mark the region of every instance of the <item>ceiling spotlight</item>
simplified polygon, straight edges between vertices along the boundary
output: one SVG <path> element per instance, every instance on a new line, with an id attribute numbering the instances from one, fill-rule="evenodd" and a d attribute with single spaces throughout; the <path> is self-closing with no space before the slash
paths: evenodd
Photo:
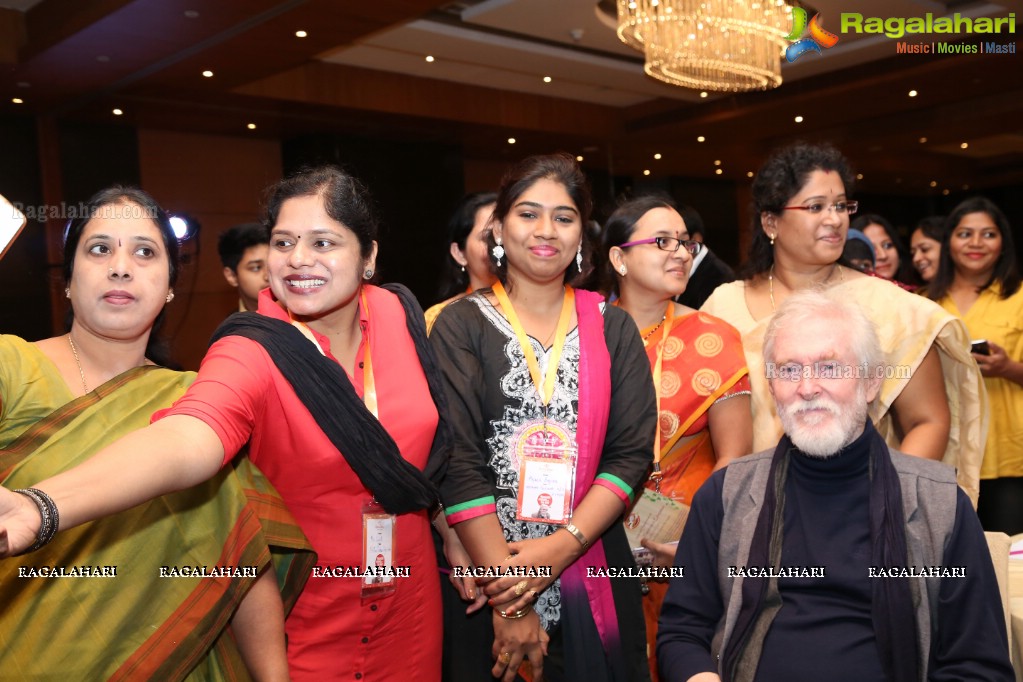
<path id="1" fill-rule="evenodd" d="M 425 57 L 425 61 L 429 63 L 431 63 L 435 61 L 434 57 L 432 55 L 428 55 Z"/>
<path id="2" fill-rule="evenodd" d="M 509 137 L 507 141 L 509 145 L 510 144 L 515 144 L 516 142 L 516 138 L 512 137 Z"/>
<path id="3" fill-rule="evenodd" d="M 201 73 L 203 77 L 210 78 L 214 76 L 214 75 L 213 71 L 209 70 L 205 70 Z"/>
<path id="4" fill-rule="evenodd" d="M 299 30 L 295 32 L 295 36 L 299 38 L 304 38 L 308 36 L 308 33 L 304 30 Z"/>
<path id="5" fill-rule="evenodd" d="M 720 160 L 716 160 L 713 162 L 715 166 L 719 166 L 721 165 L 721 161 Z"/>
<path id="6" fill-rule="evenodd" d="M 15 104 L 23 104 L 24 100 L 23 99 L 18 97 L 14 97 L 11 101 Z"/>
<path id="7" fill-rule="evenodd" d="M 646 169 L 643 171 L 643 175 L 645 176 L 649 176 L 651 173 L 652 172 L 648 169 Z"/>
<path id="8" fill-rule="evenodd" d="M 544 76 L 543 78 L 543 82 L 546 83 L 550 83 L 552 82 L 552 78 L 549 76 Z"/>
<path id="9" fill-rule="evenodd" d="M 919 93 L 915 90 L 911 90 L 908 92 L 908 96 L 911 97 L 916 97 L 918 94 Z"/>
<path id="10" fill-rule="evenodd" d="M 584 161 L 584 157 L 581 155 L 579 155 L 575 157 L 577 162 L 582 162 Z"/>
<path id="11" fill-rule="evenodd" d="M 926 137 L 922 137 L 920 138 L 919 139 L 919 143 L 923 144 L 926 143 L 928 138 Z"/>
<path id="12" fill-rule="evenodd" d="M 660 153 L 656 153 L 652 156 L 655 160 L 659 160 L 662 158 L 662 154 Z"/>
<path id="13" fill-rule="evenodd" d="M 707 98 L 708 96 L 708 92 L 704 91 L 703 90 L 700 94 L 700 97 L 703 98 Z"/>
<path id="14" fill-rule="evenodd" d="M 950 190 L 946 188 L 942 190 L 942 194 L 946 196 L 950 194 Z"/>
<path id="15" fill-rule="evenodd" d="M 964 142 L 960 144 L 960 148 L 963 149 L 967 149 L 969 145 L 968 144 L 967 142 Z"/>
<path id="16" fill-rule="evenodd" d="M 929 183 L 932 188 L 937 186 L 937 182 L 932 180 L 930 183 Z"/>
<path id="17" fill-rule="evenodd" d="M 752 171 L 748 171 L 746 175 L 747 175 L 748 178 L 753 178 L 754 176 L 754 172 Z"/>
<path id="18" fill-rule="evenodd" d="M 706 138 L 702 135 L 697 137 L 697 142 L 704 143 Z"/>
<path id="19" fill-rule="evenodd" d="M 796 123 L 800 123 L 804 121 L 803 116 L 799 115 L 795 116 L 794 120 Z"/>
<path id="20" fill-rule="evenodd" d="M 856 175 L 856 179 L 858 180 L 862 180 L 863 178 L 864 177 L 862 173 Z"/>
<path id="21" fill-rule="evenodd" d="M 113 108 L 112 113 L 116 116 L 120 116 L 124 113 L 123 112 L 120 108 Z"/>
<path id="22" fill-rule="evenodd" d="M 248 122 L 247 127 L 249 130 L 255 130 L 257 127 L 258 126 L 254 123 L 249 123 Z"/>
<path id="23" fill-rule="evenodd" d="M 715 170 L 715 174 L 720 175 L 724 172 L 723 171 L 721 168 L 719 168 Z"/>

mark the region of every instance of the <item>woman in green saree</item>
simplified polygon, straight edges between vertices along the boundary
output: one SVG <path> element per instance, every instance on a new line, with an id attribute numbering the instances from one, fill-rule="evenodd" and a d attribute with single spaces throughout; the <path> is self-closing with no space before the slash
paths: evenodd
<path id="1" fill-rule="evenodd" d="M 315 556 L 274 489 L 245 458 L 205 483 L 62 533 L 48 546 L 0 564 L 0 671 L 12 679 L 288 680 L 283 621 L 307 577 Z M 148 425 L 152 412 L 168 406 L 185 391 L 195 375 L 162 368 L 154 332 L 173 296 L 178 245 L 165 213 L 141 190 L 114 187 L 92 197 L 85 215 L 70 222 L 65 239 L 65 278 L 72 319 L 68 333 L 31 344 L 15 336 L 0 336 L 0 480 L 9 488 L 19 488 L 72 467 L 126 433 Z"/>

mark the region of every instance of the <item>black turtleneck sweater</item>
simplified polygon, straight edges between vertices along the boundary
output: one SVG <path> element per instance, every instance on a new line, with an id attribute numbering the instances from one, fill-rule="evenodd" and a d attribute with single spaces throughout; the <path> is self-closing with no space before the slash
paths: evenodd
<path id="1" fill-rule="evenodd" d="M 819 682 L 880 682 L 885 680 L 875 640 L 871 614 L 871 579 L 869 572 L 871 553 L 868 522 L 869 504 L 869 446 L 865 433 L 831 459 L 817 459 L 793 450 L 785 486 L 784 532 L 781 566 L 786 567 L 824 567 L 824 577 L 782 577 L 777 580 L 783 603 L 766 637 L 756 679 L 761 682 Z M 954 530 L 944 553 L 943 566 L 967 566 L 966 577 L 942 579 L 937 617 L 938 629 L 933 635 L 929 680 L 1012 680 L 1000 596 L 981 527 L 966 495 L 959 489 Z M 722 495 L 725 470 L 717 472 L 697 491 L 675 562 L 685 567 L 684 578 L 673 579 L 662 608 L 657 653 L 663 680 L 683 682 L 696 673 L 717 671 L 717 662 L 710 656 L 710 642 L 725 611 L 717 573 L 729 569 L 718 565 L 718 543 L 724 513 Z"/>

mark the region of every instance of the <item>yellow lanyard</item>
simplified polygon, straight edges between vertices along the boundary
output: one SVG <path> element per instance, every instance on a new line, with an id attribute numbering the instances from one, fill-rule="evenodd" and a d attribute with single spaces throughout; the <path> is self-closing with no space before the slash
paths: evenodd
<path id="1" fill-rule="evenodd" d="M 574 290 L 566 284 L 562 308 L 556 329 L 546 376 L 541 376 L 539 364 L 525 331 L 501 282 L 494 282 L 492 289 L 505 315 L 516 334 L 526 360 L 533 383 L 541 399 L 545 412 L 553 395 L 560 358 L 567 338 L 569 324 L 574 306 Z"/>
<path id="2" fill-rule="evenodd" d="M 363 400 L 367 409 L 379 420 L 377 394 L 371 359 L 370 343 L 368 337 L 364 339 L 363 381 L 364 385 Z M 322 355 L 326 354 L 310 329 L 305 323 L 292 319 L 292 324 L 309 340 L 315 345 Z M 360 295 L 360 303 L 366 317 L 368 329 L 369 323 L 369 312 L 364 289 Z"/>

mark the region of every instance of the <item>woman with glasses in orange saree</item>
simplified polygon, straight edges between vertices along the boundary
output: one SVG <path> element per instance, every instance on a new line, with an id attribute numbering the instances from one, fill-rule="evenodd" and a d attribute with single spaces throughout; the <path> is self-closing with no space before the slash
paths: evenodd
<path id="1" fill-rule="evenodd" d="M 668 201 L 657 197 L 641 197 L 624 202 L 609 218 L 604 229 L 604 250 L 609 260 L 610 287 L 618 292 L 617 304 L 631 315 L 639 328 L 654 377 L 658 406 L 658 437 L 655 442 L 654 471 L 646 486 L 645 499 L 656 504 L 660 494 L 686 506 L 712 471 L 751 451 L 752 437 L 749 377 L 739 333 L 724 321 L 673 302 L 686 288 L 693 260 L 703 245 L 691 240 L 682 217 Z M 656 676 L 654 653 L 658 616 L 668 583 L 648 582 L 644 605 L 651 669 Z M 654 552 L 656 564 L 670 564 L 676 546 L 644 539 L 643 545 Z"/>

